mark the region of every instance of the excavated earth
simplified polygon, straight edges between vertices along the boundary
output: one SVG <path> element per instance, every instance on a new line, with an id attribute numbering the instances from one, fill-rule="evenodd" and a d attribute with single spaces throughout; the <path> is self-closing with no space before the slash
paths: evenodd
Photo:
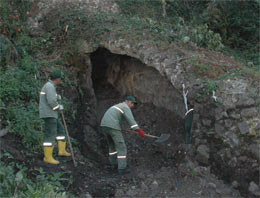
<path id="1" fill-rule="evenodd" d="M 95 134 L 87 135 L 89 128 L 85 126 L 68 123 L 72 138 L 76 139 L 79 143 L 79 149 L 74 146 L 75 157 L 77 162 L 77 167 L 74 167 L 73 162 L 70 158 L 55 157 L 62 163 L 58 166 L 48 165 L 42 162 L 42 153 L 33 152 L 24 149 L 22 145 L 17 143 L 16 138 L 8 134 L 0 139 L 2 145 L 1 150 L 11 153 L 18 162 L 24 162 L 29 169 L 34 170 L 32 175 L 28 175 L 33 179 L 41 167 L 48 173 L 59 172 L 64 172 L 63 177 L 69 178 L 72 177 L 72 183 L 64 181 L 64 185 L 67 191 L 72 193 L 78 197 L 185 197 L 240 197 L 240 193 L 224 182 L 212 174 L 210 169 L 199 166 L 189 153 L 185 153 L 186 149 L 184 142 L 184 120 L 171 112 L 163 108 L 157 107 L 149 103 L 139 103 L 132 112 L 141 128 L 148 133 L 158 136 L 163 133 L 168 133 L 172 136 L 165 143 L 155 143 L 153 138 L 142 138 L 135 134 L 123 131 L 128 150 L 128 164 L 132 170 L 131 174 L 123 176 L 118 176 L 117 173 L 106 168 L 107 160 L 107 147 L 103 135 L 99 133 L 96 127 L 96 137 L 88 141 L 93 143 L 86 144 L 86 138 L 91 139 Z M 112 105 L 122 101 L 123 98 L 117 90 L 110 85 L 102 81 L 94 86 L 97 100 L 97 117 L 99 121 L 105 110 Z M 128 125 L 124 123 L 122 128 L 127 129 Z M 32 153 L 30 157 L 22 153 Z M 5 157 L 3 160 L 8 163 L 9 159 Z M 93 149 L 95 146 L 97 150 Z"/>

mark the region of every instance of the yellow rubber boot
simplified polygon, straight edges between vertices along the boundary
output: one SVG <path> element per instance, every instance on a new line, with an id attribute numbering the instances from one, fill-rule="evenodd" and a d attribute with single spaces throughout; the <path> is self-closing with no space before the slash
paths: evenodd
<path id="1" fill-rule="evenodd" d="M 58 141 L 58 155 L 61 156 L 70 157 L 71 155 L 71 154 L 67 152 L 65 148 L 66 148 L 66 142 L 64 141 Z"/>
<path id="2" fill-rule="evenodd" d="M 53 151 L 53 147 L 46 147 L 45 145 L 44 150 L 44 157 L 43 161 L 50 164 L 59 164 L 59 161 L 58 161 L 52 158 L 54 157 L 52 155 Z"/>

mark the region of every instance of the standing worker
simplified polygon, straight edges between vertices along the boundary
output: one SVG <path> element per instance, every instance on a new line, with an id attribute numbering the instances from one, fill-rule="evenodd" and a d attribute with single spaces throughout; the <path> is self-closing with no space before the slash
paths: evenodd
<path id="1" fill-rule="evenodd" d="M 44 157 L 43 161 L 50 164 L 59 164 L 59 161 L 55 160 L 52 155 L 55 141 L 55 137 L 58 142 L 58 155 L 68 157 L 72 155 L 66 151 L 65 131 L 63 126 L 58 118 L 58 111 L 63 111 L 63 105 L 58 104 L 58 100 L 62 100 L 59 94 L 58 96 L 56 92 L 56 87 L 60 84 L 62 76 L 60 71 L 53 71 L 50 76 L 50 80 L 45 84 L 41 90 L 40 95 L 39 112 L 40 116 L 44 121 L 45 129 L 43 145 L 44 153 Z"/>
<path id="2" fill-rule="evenodd" d="M 130 172 L 129 168 L 127 168 L 127 163 L 126 156 L 127 152 L 125 142 L 122 134 L 120 125 L 122 118 L 126 119 L 131 129 L 137 131 L 141 137 L 145 137 L 145 132 L 141 130 L 135 120 L 131 111 L 131 107 L 132 109 L 136 103 L 135 98 L 131 96 L 127 96 L 124 102 L 120 103 L 109 108 L 105 113 L 101 121 L 101 129 L 105 136 L 107 140 L 109 149 L 109 161 L 113 170 L 117 167 L 119 175 L 125 174 Z"/>

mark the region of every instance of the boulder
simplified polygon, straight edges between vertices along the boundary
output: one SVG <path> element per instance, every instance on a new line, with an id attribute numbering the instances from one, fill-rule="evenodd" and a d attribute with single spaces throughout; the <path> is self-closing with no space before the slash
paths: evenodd
<path id="1" fill-rule="evenodd" d="M 259 189 L 260 191 L 259 187 L 255 182 L 251 181 L 249 185 L 248 190 L 250 192 L 256 196 L 260 196 L 260 192 Z"/>
<path id="2" fill-rule="evenodd" d="M 260 145 L 258 144 L 251 144 L 248 148 L 249 152 L 253 155 L 255 159 L 260 160 Z"/>
<path id="3" fill-rule="evenodd" d="M 250 125 L 246 122 L 240 122 L 242 123 L 238 123 L 238 127 L 240 132 L 240 134 L 244 135 L 248 133 L 249 133 L 250 127 Z"/>
<path id="4" fill-rule="evenodd" d="M 196 159 L 197 160 L 202 163 L 204 164 L 208 164 L 209 154 L 209 147 L 205 145 L 200 145 L 199 147 L 198 145 Z"/>

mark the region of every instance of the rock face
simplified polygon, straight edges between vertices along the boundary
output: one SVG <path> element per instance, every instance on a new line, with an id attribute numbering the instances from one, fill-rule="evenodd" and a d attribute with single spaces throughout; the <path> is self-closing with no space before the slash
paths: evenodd
<path id="1" fill-rule="evenodd" d="M 259 156 L 257 152 L 260 134 L 260 91 L 259 82 L 249 78 L 242 77 L 232 77 L 221 80 L 214 80 L 215 85 L 212 90 L 211 83 L 205 84 L 205 80 L 196 75 L 196 70 L 191 65 L 194 55 L 199 56 L 206 57 L 209 53 L 191 45 L 187 48 L 182 48 L 177 45 L 171 43 L 160 45 L 149 42 L 144 33 L 142 41 L 131 38 L 127 35 L 116 36 L 113 30 L 97 38 L 78 38 L 76 48 L 77 56 L 82 58 L 81 64 L 74 63 L 73 65 L 80 70 L 77 74 L 79 77 L 79 83 L 83 91 L 83 95 L 82 100 L 86 100 L 89 104 L 79 108 L 87 110 L 87 115 L 84 122 L 90 132 L 97 124 L 95 112 L 96 104 L 95 93 L 93 89 L 93 74 L 95 69 L 106 81 L 122 93 L 136 96 L 138 100 L 144 103 L 149 102 L 172 111 L 181 117 L 184 117 L 185 112 L 182 93 L 182 86 L 184 83 L 189 91 L 188 97 L 188 101 L 192 103 L 194 107 L 196 115 L 192 130 L 196 132 L 197 139 L 199 138 L 196 151 L 197 159 L 204 164 L 208 164 L 209 159 L 214 160 L 220 169 L 222 168 L 231 174 L 240 176 L 232 181 L 241 179 L 240 167 L 246 164 L 248 168 L 243 174 L 248 177 L 259 173 L 259 168 L 253 164 L 259 163 Z M 120 8 L 113 1 L 85 0 L 66 0 L 62 1 L 52 0 L 36 0 L 33 5 L 39 10 L 35 14 L 31 13 L 35 18 L 30 21 L 32 27 L 37 28 L 41 27 L 39 20 L 49 12 L 53 7 L 62 8 L 62 3 L 72 2 L 80 9 L 85 9 L 92 12 L 96 9 L 100 9 L 107 12 L 118 13 Z M 218 64 L 227 60 L 233 61 L 232 59 L 218 54 L 214 64 Z M 103 62 L 99 64 L 96 58 L 91 57 L 102 48 L 100 56 Z M 254 194 L 256 190 L 256 186 L 251 183 L 249 190 Z M 254 176 L 253 180 L 259 185 L 259 181 Z M 247 181 L 253 181 L 249 178 L 246 178 Z M 134 192 L 129 191 L 130 195 Z M 248 183 L 242 186 L 248 186 Z M 213 90 L 215 94 L 213 98 Z"/>

